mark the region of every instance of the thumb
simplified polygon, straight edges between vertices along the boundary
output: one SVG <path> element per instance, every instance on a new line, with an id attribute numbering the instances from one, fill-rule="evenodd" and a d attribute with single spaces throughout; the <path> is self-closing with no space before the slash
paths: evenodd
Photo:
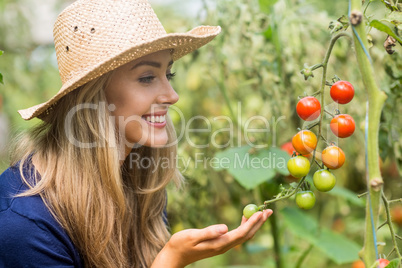
<path id="1" fill-rule="evenodd" d="M 224 224 L 219 224 L 215 225 L 212 225 L 207 227 L 203 229 L 199 229 L 197 240 L 197 243 L 199 243 L 203 241 L 210 240 L 218 237 L 228 232 L 228 227 Z"/>

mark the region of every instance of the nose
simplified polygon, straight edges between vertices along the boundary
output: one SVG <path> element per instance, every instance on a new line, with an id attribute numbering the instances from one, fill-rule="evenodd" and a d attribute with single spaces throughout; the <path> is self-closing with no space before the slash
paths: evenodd
<path id="1" fill-rule="evenodd" d="M 164 104 L 170 104 L 170 105 L 174 104 L 179 100 L 179 96 L 175 90 L 173 88 L 168 80 L 165 80 L 161 89 L 161 92 L 157 98 L 157 103 Z"/>

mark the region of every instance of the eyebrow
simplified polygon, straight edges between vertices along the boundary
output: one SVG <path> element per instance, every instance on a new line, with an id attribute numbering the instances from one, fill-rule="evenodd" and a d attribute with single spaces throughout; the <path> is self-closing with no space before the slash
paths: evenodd
<path id="1" fill-rule="evenodd" d="M 161 63 L 153 61 L 142 61 L 134 65 L 131 69 L 132 70 L 140 66 L 145 65 L 151 66 L 157 68 L 161 68 Z M 172 65 L 173 65 L 173 60 L 172 60 L 168 63 L 168 67 Z"/>

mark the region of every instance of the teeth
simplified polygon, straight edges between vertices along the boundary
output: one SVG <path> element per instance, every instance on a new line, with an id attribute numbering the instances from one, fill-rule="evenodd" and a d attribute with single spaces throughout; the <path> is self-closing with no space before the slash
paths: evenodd
<path id="1" fill-rule="evenodd" d="M 163 116 L 148 116 L 147 115 L 146 120 L 152 123 L 156 123 L 154 122 L 160 123 L 165 122 L 166 118 L 165 120 L 165 115 L 161 115 Z"/>

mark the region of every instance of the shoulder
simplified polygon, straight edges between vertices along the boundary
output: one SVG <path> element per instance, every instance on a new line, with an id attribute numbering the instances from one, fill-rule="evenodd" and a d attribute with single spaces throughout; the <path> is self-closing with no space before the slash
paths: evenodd
<path id="1" fill-rule="evenodd" d="M 18 166 L 11 166 L 0 175 L 0 213 L 10 212 L 13 212 L 23 217 L 36 221 L 47 221 L 50 223 L 57 223 L 39 195 L 23 197 L 17 197 L 15 196 L 29 190 L 28 186 L 24 183 Z M 30 181 L 32 171 L 24 168 L 23 172 L 25 177 Z"/>
<path id="2" fill-rule="evenodd" d="M 54 218 L 44 203 L 40 196 L 14 197 L 29 188 L 23 183 L 18 167 L 9 167 L 0 177 L 0 267 L 25 267 L 25 265 L 32 267 L 81 267 L 81 261 L 78 252 L 67 235 L 64 230 Z M 38 266 L 31 266 L 34 264 Z"/>

